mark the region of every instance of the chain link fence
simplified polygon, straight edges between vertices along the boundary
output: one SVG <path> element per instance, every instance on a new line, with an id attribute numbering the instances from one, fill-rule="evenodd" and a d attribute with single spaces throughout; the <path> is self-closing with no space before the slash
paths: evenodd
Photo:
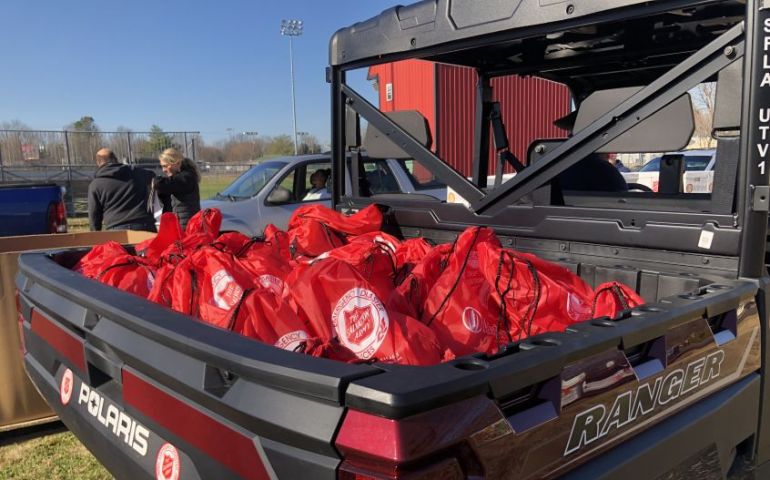
<path id="1" fill-rule="evenodd" d="M 138 165 L 159 172 L 158 155 L 165 149 L 171 147 L 179 149 L 186 157 L 196 160 L 196 143 L 199 132 L 103 132 L 0 130 L 0 183 L 55 183 L 66 187 L 66 200 L 69 216 L 81 216 L 87 214 L 87 189 L 96 169 L 95 154 L 100 148 L 111 148 L 122 163 Z M 236 172 L 214 170 L 209 168 L 200 168 L 204 176 L 223 174 L 217 176 L 219 183 L 235 177 Z"/>

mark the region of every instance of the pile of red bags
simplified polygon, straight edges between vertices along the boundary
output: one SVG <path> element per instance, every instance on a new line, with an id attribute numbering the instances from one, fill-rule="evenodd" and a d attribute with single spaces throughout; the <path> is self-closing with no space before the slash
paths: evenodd
<path id="1" fill-rule="evenodd" d="M 238 233 L 219 233 L 221 214 L 217 209 L 205 209 L 192 218 L 183 233 L 174 214 L 163 214 L 158 236 L 136 246 L 135 256 L 113 241 L 93 248 L 74 268 L 83 275 L 143 297 L 206 322 L 280 348 L 347 362 L 385 362 L 409 365 L 429 365 L 476 352 L 494 354 L 506 344 L 545 332 L 562 331 L 571 324 L 602 316 L 614 316 L 644 301 L 627 286 L 612 281 L 593 289 L 571 271 L 530 254 L 503 248 L 491 228 L 469 227 L 451 244 L 433 246 L 421 238 L 402 241 L 382 231 L 382 215 L 375 204 L 349 217 L 316 204 L 295 210 L 286 232 L 269 225 L 262 238 L 250 238 Z"/>

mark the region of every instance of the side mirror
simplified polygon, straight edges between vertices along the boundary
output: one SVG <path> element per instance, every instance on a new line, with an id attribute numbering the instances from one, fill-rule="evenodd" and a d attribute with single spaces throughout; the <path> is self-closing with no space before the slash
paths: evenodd
<path id="1" fill-rule="evenodd" d="M 289 190 L 279 185 L 274 188 L 267 198 L 266 201 L 271 204 L 281 204 L 289 202 L 291 197 L 291 194 Z"/>

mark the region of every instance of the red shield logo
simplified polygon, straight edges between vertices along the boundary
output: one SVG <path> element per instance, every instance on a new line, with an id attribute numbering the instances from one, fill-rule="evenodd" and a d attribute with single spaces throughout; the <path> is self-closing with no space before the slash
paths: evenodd
<path id="1" fill-rule="evenodd" d="M 74 384 L 74 379 L 72 371 L 68 367 L 64 373 L 61 380 L 60 387 L 60 398 L 63 405 L 67 405 L 71 398 L 73 390 Z"/>
<path id="2" fill-rule="evenodd" d="M 172 445 L 166 442 L 159 450 L 156 459 L 155 471 L 157 480 L 178 480 L 180 476 L 181 466 L 179 454 L 178 450 Z"/>
<path id="3" fill-rule="evenodd" d="M 347 339 L 353 344 L 360 345 L 362 341 L 369 337 L 374 330 L 375 326 L 371 305 L 361 307 L 353 307 L 349 312 L 344 312 L 345 329 Z"/>

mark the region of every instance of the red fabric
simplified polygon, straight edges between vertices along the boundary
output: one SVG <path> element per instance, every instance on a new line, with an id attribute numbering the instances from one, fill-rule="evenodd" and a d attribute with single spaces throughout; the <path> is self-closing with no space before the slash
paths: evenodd
<path id="1" fill-rule="evenodd" d="M 147 258 L 153 263 L 158 264 L 162 253 L 173 244 L 180 241 L 184 235 L 176 215 L 172 213 L 168 212 L 161 215 L 158 233 L 155 237 L 139 243 L 134 247 L 138 254 Z"/>
<path id="2" fill-rule="evenodd" d="M 333 229 L 323 222 L 315 219 L 306 219 L 289 230 L 290 249 L 292 253 L 292 259 L 299 256 L 312 257 L 317 257 L 329 251 L 344 245 L 347 243 L 346 237 L 341 233 Z"/>
<path id="3" fill-rule="evenodd" d="M 109 241 L 103 244 L 95 246 L 78 261 L 73 270 L 89 278 L 94 278 L 102 272 L 107 264 L 113 261 L 114 259 L 128 254 L 125 248 L 117 242 L 113 241 Z"/>
<path id="4" fill-rule="evenodd" d="M 293 268 L 274 250 L 267 246 L 261 248 L 257 249 L 252 249 L 244 256 L 237 259 L 237 264 L 247 273 L 248 273 L 256 284 L 271 291 L 278 296 L 282 296 L 285 286 L 284 281 Z"/>
<path id="5" fill-rule="evenodd" d="M 131 293 L 147 298 L 149 293 L 153 287 L 155 279 L 155 270 L 152 266 L 148 265 L 144 259 L 126 253 L 122 255 L 114 257 L 109 261 L 102 265 L 102 270 L 95 278 L 101 282 Z"/>
<path id="6" fill-rule="evenodd" d="M 425 255 L 398 286 L 389 300 L 389 306 L 416 318 L 422 318 L 423 313 L 428 295 L 443 271 L 446 267 L 446 263 L 452 250 L 452 244 L 443 244 L 436 247 Z"/>
<path id="7" fill-rule="evenodd" d="M 315 204 L 301 207 L 294 211 L 289 221 L 288 226 L 289 231 L 299 227 L 308 221 L 313 220 L 320 222 L 332 229 L 347 235 L 360 235 L 380 230 L 382 223 L 382 214 L 377 206 L 373 204 L 349 216 L 328 208 L 322 205 Z"/>
<path id="8" fill-rule="evenodd" d="M 374 238 L 358 237 L 349 244 L 332 250 L 320 258 L 334 258 L 342 261 L 353 267 L 371 286 L 379 298 L 387 299 L 394 288 L 395 268 L 395 253 L 388 243 Z"/>
<path id="9" fill-rule="evenodd" d="M 239 232 L 228 232 L 220 235 L 213 244 L 224 251 L 232 254 L 238 256 L 242 249 L 246 249 L 253 240 Z"/>
<path id="10" fill-rule="evenodd" d="M 274 294 L 270 289 L 257 288 L 245 292 L 241 302 L 233 312 L 231 323 L 228 327 L 240 334 L 278 347 L 286 350 L 303 352 L 308 348 L 307 343 L 311 338 L 306 325 L 281 297 Z"/>
<path id="11" fill-rule="evenodd" d="M 596 318 L 604 316 L 614 317 L 623 311 L 644 304 L 644 300 L 634 291 L 627 286 L 618 282 L 608 282 L 597 286 L 592 305 L 593 314 L 590 318 Z"/>
<path id="12" fill-rule="evenodd" d="M 198 317 L 205 322 L 226 328 L 229 324 L 230 315 L 236 305 L 238 305 L 245 291 L 256 287 L 250 275 L 242 269 L 232 255 L 210 247 L 202 247 L 175 267 L 171 279 L 171 307 L 177 311 Z"/>
<path id="13" fill-rule="evenodd" d="M 491 229 L 478 227 L 472 227 L 464 231 L 458 238 L 448 259 L 447 265 L 428 294 L 421 320 L 433 330 L 441 343 L 459 356 L 478 352 L 495 353 L 499 346 L 509 341 L 508 334 L 502 327 L 500 320 L 500 310 L 492 295 L 492 289 L 482 273 L 477 249 L 479 245 L 488 244 L 499 247 L 499 241 Z"/>
<path id="14" fill-rule="evenodd" d="M 534 255 L 517 252 L 487 243 L 478 247 L 479 259 L 481 270 L 491 288 L 493 299 L 501 310 L 512 340 L 519 340 L 529 336 L 552 331 L 562 331 L 571 324 L 591 318 L 591 304 L 593 293 L 591 287 L 571 271 L 558 265 L 541 259 Z"/>
<path id="15" fill-rule="evenodd" d="M 398 312 L 388 312 L 383 302 L 376 294 L 373 288 L 356 269 L 345 262 L 334 258 L 327 258 L 305 267 L 288 286 L 291 303 L 321 342 L 327 344 L 336 341 L 349 350 L 360 360 L 390 362 L 413 365 L 427 365 L 441 362 L 442 350 L 434 335 L 417 321 Z"/>
<path id="16" fill-rule="evenodd" d="M 199 211 L 189 220 L 184 233 L 185 238 L 195 237 L 201 240 L 205 243 L 213 242 L 219 235 L 222 219 L 222 213 L 217 209 L 208 208 Z"/>

